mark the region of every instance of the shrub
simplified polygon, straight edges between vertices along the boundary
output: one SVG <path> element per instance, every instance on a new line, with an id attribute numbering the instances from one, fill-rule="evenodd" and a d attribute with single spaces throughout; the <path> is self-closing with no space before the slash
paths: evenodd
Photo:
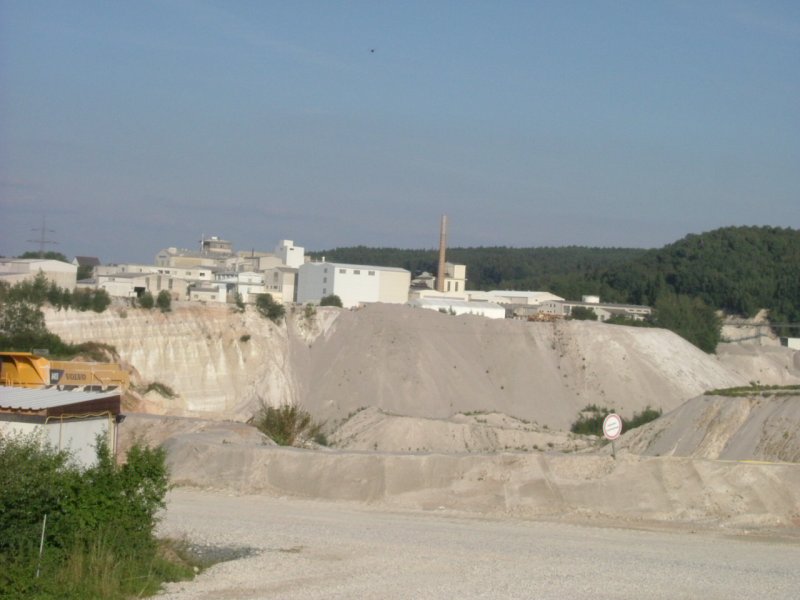
<path id="1" fill-rule="evenodd" d="M 603 436 L 602 426 L 605 417 L 615 410 L 591 404 L 584 407 L 578 418 L 571 426 L 570 431 L 577 434 Z M 623 431 L 635 428 L 645 424 L 658 418 L 662 415 L 662 409 L 653 409 L 648 405 L 642 412 L 636 413 L 629 419 L 622 418 L 623 427 Z"/>
<path id="2" fill-rule="evenodd" d="M 320 302 L 320 306 L 330 306 L 343 307 L 342 301 L 338 295 L 332 294 L 321 298 Z"/>
<path id="3" fill-rule="evenodd" d="M 169 386 L 163 383 L 156 381 L 150 383 L 143 389 L 142 393 L 145 394 L 149 393 L 151 391 L 155 391 L 163 397 L 168 398 L 175 398 L 177 395 L 175 391 Z"/>
<path id="4" fill-rule="evenodd" d="M 240 313 L 245 312 L 246 307 L 243 299 L 240 293 L 236 292 L 234 299 L 235 306 L 234 311 Z"/>
<path id="5" fill-rule="evenodd" d="M 105 289 L 100 288 L 91 290 L 93 292 L 92 305 L 92 310 L 95 312 L 100 313 L 104 312 L 111 303 L 111 299 L 108 293 Z"/>
<path id="6" fill-rule="evenodd" d="M 170 293 L 166 290 L 161 290 L 158 294 L 155 303 L 158 308 L 163 312 L 167 312 L 171 311 L 171 303 L 172 299 Z"/>
<path id="7" fill-rule="evenodd" d="M 316 310 L 313 304 L 309 303 L 304 306 L 304 318 L 309 321 L 313 320 L 316 315 Z"/>
<path id="8" fill-rule="evenodd" d="M 591 308 L 580 306 L 576 306 L 572 308 L 570 317 L 575 320 L 589 320 L 596 321 L 598 318 L 597 313 Z"/>
<path id="9" fill-rule="evenodd" d="M 251 339 L 251 335 L 249 334 L 244 334 L 240 336 L 239 340 L 244 343 L 249 341 Z"/>
<path id="10" fill-rule="evenodd" d="M 153 296 L 149 291 L 146 291 L 140 295 L 138 299 L 139 305 L 141 308 L 148 309 L 152 309 L 155 303 Z"/>
<path id="11" fill-rule="evenodd" d="M 285 309 L 283 305 L 274 300 L 271 294 L 259 294 L 256 299 L 256 308 L 261 315 L 277 324 L 285 315 Z"/>
<path id="12" fill-rule="evenodd" d="M 43 441 L 40 435 L 15 437 L 0 436 L 0 565 L 0 598 L 122 598 L 155 592 L 163 580 L 190 577 L 191 570 L 170 565 L 160 556 L 154 531 L 167 489 L 167 475 L 163 450 L 134 445 L 124 466 L 117 465 L 106 443 L 100 437 L 96 446 L 97 464 L 81 471 L 67 451 L 57 450 Z M 46 514 L 43 559 L 39 561 L 39 545 Z"/>
<path id="13" fill-rule="evenodd" d="M 267 405 L 262 401 L 259 409 L 250 422 L 263 433 L 282 446 L 301 446 L 305 441 L 313 440 L 323 445 L 327 445 L 327 441 L 322 433 L 323 423 L 315 422 L 307 411 L 296 405 L 285 405 L 278 408 Z"/>

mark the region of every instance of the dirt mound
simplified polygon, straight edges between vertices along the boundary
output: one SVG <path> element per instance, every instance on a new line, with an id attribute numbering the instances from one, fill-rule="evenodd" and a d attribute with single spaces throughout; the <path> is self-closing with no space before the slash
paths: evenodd
<path id="1" fill-rule="evenodd" d="M 343 311 L 327 331 L 310 344 L 298 349 L 308 370 L 298 374 L 302 402 L 316 417 L 336 421 L 363 407 L 377 407 L 391 414 L 439 419 L 476 411 L 494 411 L 559 429 L 568 429 L 581 408 L 589 404 L 612 407 L 628 416 L 650 405 L 668 411 L 705 390 L 743 384 L 747 381 L 678 336 L 666 330 L 626 327 L 590 322 L 534 323 L 467 316 L 455 317 L 421 309 L 372 304 L 358 311 Z"/>
<path id="2" fill-rule="evenodd" d="M 241 447 L 252 446 L 275 445 L 275 443 L 252 426 L 240 423 L 171 416 L 161 416 L 146 414 L 127 414 L 118 427 L 117 452 L 120 457 L 125 456 L 129 448 L 137 441 L 152 447 L 164 444 L 167 440 L 179 437 L 194 436 L 193 439 L 203 439 L 204 443 L 235 444 Z"/>
<path id="3" fill-rule="evenodd" d="M 625 448 L 633 453 L 654 456 L 683 456 L 708 459 L 800 462 L 800 394 L 744 397 L 698 396 L 677 409 L 648 424 L 623 435 L 616 443 L 618 447 Z"/>
<path id="4" fill-rule="evenodd" d="M 467 415 L 461 414 L 445 419 L 435 419 L 390 415 L 376 408 L 370 408 L 357 413 L 340 426 L 330 438 L 331 443 L 337 448 L 352 450 L 370 450 L 388 452 L 486 453 L 508 451 L 549 450 L 570 452 L 587 448 L 594 444 L 584 437 L 548 429 L 533 423 L 498 413 L 474 413 Z"/>

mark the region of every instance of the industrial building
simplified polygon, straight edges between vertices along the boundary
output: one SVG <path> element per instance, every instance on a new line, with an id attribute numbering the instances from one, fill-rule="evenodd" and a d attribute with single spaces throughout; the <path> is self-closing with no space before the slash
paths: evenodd
<path id="1" fill-rule="evenodd" d="M 297 302 L 302 304 L 309 303 L 318 303 L 324 296 L 337 295 L 346 309 L 366 303 L 379 302 L 385 303 L 405 304 L 408 300 L 411 275 L 409 271 L 399 268 L 344 264 L 324 262 L 306 262 L 298 270 Z"/>
<path id="2" fill-rule="evenodd" d="M 53 282 L 60 287 L 71 290 L 75 288 L 77 277 L 77 265 L 57 260 L 45 259 L 35 259 L 1 258 L 0 263 L 0 281 L 4 281 L 11 285 L 34 278 L 41 272 L 48 280 Z"/>
<path id="3" fill-rule="evenodd" d="M 30 435 L 37 431 L 41 431 L 44 439 L 58 449 L 69 449 L 79 464 L 86 466 L 92 465 L 96 459 L 95 445 L 99 436 L 107 440 L 112 450 L 116 448 L 117 425 L 121 419 L 121 397 L 119 391 L 104 392 L 62 391 L 55 389 L 35 389 L 0 386 L 0 435 Z"/>

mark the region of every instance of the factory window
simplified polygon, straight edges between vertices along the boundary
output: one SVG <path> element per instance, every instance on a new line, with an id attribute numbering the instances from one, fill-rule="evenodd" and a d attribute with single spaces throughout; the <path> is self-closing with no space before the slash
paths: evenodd
<path id="1" fill-rule="evenodd" d="M 369 271 L 368 274 L 369 276 L 373 276 L 375 275 L 375 271 Z"/>
<path id="2" fill-rule="evenodd" d="M 324 269 L 324 273 L 327 273 L 328 272 L 328 268 L 326 266 Z"/>
<path id="3" fill-rule="evenodd" d="M 361 274 L 360 273 L 360 270 L 354 270 L 354 274 L 357 275 Z"/>
<path id="4" fill-rule="evenodd" d="M 327 289 L 325 288 L 324 287 L 322 291 L 323 295 L 327 295 Z"/>
<path id="5" fill-rule="evenodd" d="M 323 277 L 323 283 L 327 283 L 327 277 Z"/>
<path id="6" fill-rule="evenodd" d="M 346 269 L 343 268 L 339 270 L 340 274 L 346 274 Z"/>

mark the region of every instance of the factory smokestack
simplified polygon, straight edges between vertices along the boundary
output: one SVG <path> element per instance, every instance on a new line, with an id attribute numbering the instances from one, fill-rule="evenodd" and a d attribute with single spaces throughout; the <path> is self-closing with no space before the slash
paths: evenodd
<path id="1" fill-rule="evenodd" d="M 436 282 L 436 289 L 440 292 L 444 292 L 445 271 L 447 236 L 447 216 L 442 214 L 440 236 L 439 255 L 438 272 Z"/>

